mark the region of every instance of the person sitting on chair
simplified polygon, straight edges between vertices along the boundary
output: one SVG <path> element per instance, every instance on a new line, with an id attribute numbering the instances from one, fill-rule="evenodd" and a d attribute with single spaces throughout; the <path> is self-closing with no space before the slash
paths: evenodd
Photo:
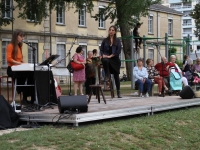
<path id="1" fill-rule="evenodd" d="M 163 79 L 159 74 L 153 65 L 153 60 L 151 59 L 147 59 L 146 62 L 147 66 L 148 78 L 152 80 L 152 82 L 157 83 L 158 85 L 159 91 L 159 95 L 157 96 L 164 96 L 160 93 L 162 93 L 162 88 L 164 87 L 167 92 L 168 90 L 167 86 L 166 86 L 164 81 Z"/>
<path id="2" fill-rule="evenodd" d="M 149 97 L 149 93 L 151 89 L 152 83 L 153 82 L 149 79 L 148 78 L 148 73 L 146 68 L 144 67 L 143 66 L 143 59 L 141 58 L 140 57 L 137 61 L 137 66 L 134 67 L 133 71 L 133 75 L 135 78 L 135 82 L 138 86 L 139 87 L 140 97 L 144 97 L 143 94 L 145 92 L 144 89 L 144 84 L 146 84 L 147 88 L 146 97 Z"/>
<path id="3" fill-rule="evenodd" d="M 165 83 L 168 88 L 170 87 L 169 82 L 169 71 L 168 73 L 167 65 L 166 65 L 168 62 L 166 57 L 164 56 L 165 57 L 161 57 L 161 62 L 156 64 L 155 67 L 156 70 L 158 71 L 160 76 L 163 77 Z M 168 65 L 170 65 L 169 63 Z"/>
<path id="4" fill-rule="evenodd" d="M 6 49 L 7 59 L 8 66 L 7 71 L 7 75 L 13 79 L 13 82 L 15 79 L 15 73 L 12 71 L 11 67 L 16 65 L 20 65 L 24 63 L 23 59 L 22 48 L 24 36 L 25 36 L 23 31 L 19 29 L 16 29 L 13 34 L 12 36 L 12 40 L 11 41 L 8 45 Z M 20 95 L 21 91 L 23 93 L 23 97 L 22 104 L 23 105 L 30 103 L 34 104 L 35 97 L 33 90 L 34 92 L 34 88 L 29 86 L 30 87 L 18 86 L 17 87 L 17 91 Z M 26 80 L 26 78 L 24 77 L 17 77 L 17 85 L 24 85 Z M 27 83 L 29 84 L 33 84 L 33 78 L 28 78 Z M 27 98 L 29 96 L 31 96 L 31 101 L 28 101 Z"/>
<path id="5" fill-rule="evenodd" d="M 113 74 L 114 76 L 117 92 L 117 94 L 118 98 L 122 98 L 120 94 L 120 82 L 119 78 L 121 62 L 119 56 L 121 52 L 121 43 L 120 39 L 118 39 L 116 35 L 117 29 L 115 26 L 110 26 L 109 31 L 108 37 L 103 40 L 102 42 L 100 51 L 101 55 L 101 59 L 105 73 L 105 76 L 104 81 L 107 82 L 111 76 L 108 75 Z"/>
<path id="6" fill-rule="evenodd" d="M 199 73 L 200 73 L 200 58 L 197 58 L 196 60 L 196 64 L 193 65 L 193 71 Z"/>
<path id="7" fill-rule="evenodd" d="M 179 72 L 180 76 L 181 74 L 183 84 L 185 85 L 183 86 L 187 86 L 188 84 L 188 82 L 186 78 L 182 76 L 182 72 L 178 65 L 174 62 L 176 62 L 176 56 L 175 55 L 171 55 L 170 58 L 171 61 L 165 64 L 168 66 L 166 67 L 169 72 L 170 70 L 170 67 L 175 67 L 175 70 L 174 71 Z M 174 70 L 171 70 L 172 71 Z"/>

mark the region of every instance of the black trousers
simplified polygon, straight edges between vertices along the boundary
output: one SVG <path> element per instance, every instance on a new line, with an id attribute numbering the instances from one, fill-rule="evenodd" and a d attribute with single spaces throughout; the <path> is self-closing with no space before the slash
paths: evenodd
<path id="1" fill-rule="evenodd" d="M 91 78 L 87 78 L 85 83 L 86 91 L 86 95 L 90 95 L 90 91 L 92 89 L 88 86 L 96 84 L 95 83 L 95 78 L 93 77 L 89 77 Z M 93 94 L 95 95 L 96 94 L 96 90 L 94 88 L 93 90 Z"/>
<path id="2" fill-rule="evenodd" d="M 139 46 L 142 42 L 142 38 L 141 37 L 139 38 L 135 38 L 135 48 L 137 51 L 138 48 L 138 44 Z"/>
<path id="3" fill-rule="evenodd" d="M 112 62 L 117 62 L 118 60 L 115 61 L 114 59 L 112 60 L 107 58 L 103 58 L 102 61 L 103 67 L 105 72 L 105 76 L 108 77 L 109 77 L 110 74 L 113 74 L 114 76 L 116 87 L 117 90 L 120 90 L 120 84 L 119 73 L 119 69 L 121 65 L 121 63 L 119 59 L 119 61 L 120 63 L 113 64 L 115 63 Z"/>

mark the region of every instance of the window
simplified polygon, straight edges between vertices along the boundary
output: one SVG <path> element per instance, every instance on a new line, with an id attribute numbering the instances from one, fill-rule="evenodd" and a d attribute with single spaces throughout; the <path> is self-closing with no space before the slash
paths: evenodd
<path id="1" fill-rule="evenodd" d="M 11 42 L 9 41 L 2 41 L 2 67 L 7 67 L 7 62 L 6 53 L 6 49 L 7 45 Z"/>
<path id="2" fill-rule="evenodd" d="M 105 28 L 105 21 L 102 19 L 104 19 L 104 15 L 101 15 L 99 19 L 99 28 Z M 99 8 L 99 13 L 102 9 L 103 11 L 103 8 Z"/>
<path id="3" fill-rule="evenodd" d="M 79 44 L 79 46 L 81 46 L 83 50 L 83 55 L 86 60 L 87 56 L 87 44 L 83 43 L 84 44 Z"/>
<path id="4" fill-rule="evenodd" d="M 173 34 L 173 20 L 172 19 L 168 19 L 168 35 L 172 36 Z"/>
<path id="5" fill-rule="evenodd" d="M 148 58 L 152 59 L 153 61 L 154 57 L 154 49 L 148 49 Z"/>
<path id="6" fill-rule="evenodd" d="M 79 9 L 79 26 L 86 26 L 86 11 L 84 6 L 82 9 Z"/>
<path id="7" fill-rule="evenodd" d="M 33 22 L 37 21 L 37 15 L 38 11 L 37 7 L 38 7 L 37 1 L 27 0 L 26 7 L 27 7 L 26 10 L 27 20 Z"/>
<path id="8" fill-rule="evenodd" d="M 65 12 L 64 8 L 60 5 L 58 5 L 57 8 L 57 17 L 56 15 L 57 18 L 56 23 L 59 24 L 64 24 L 65 22 Z"/>
<path id="9" fill-rule="evenodd" d="M 57 44 L 57 54 L 60 55 L 60 58 L 66 55 L 66 53 L 65 44 Z M 65 67 L 66 66 L 66 62 L 65 58 L 63 61 L 60 61 L 62 62 L 57 65 L 59 67 Z M 70 59 L 71 59 L 71 58 L 70 57 Z"/>
<path id="10" fill-rule="evenodd" d="M 151 33 L 152 35 L 153 31 L 153 16 L 148 16 L 148 33 Z"/>
<path id="11" fill-rule="evenodd" d="M 12 0 L 7 0 L 3 1 L 5 5 L 4 4 L 5 8 L 4 6 L 5 10 L 4 8 L 2 14 L 3 18 L 12 18 L 12 10 L 11 12 L 12 8 Z"/>
<path id="12" fill-rule="evenodd" d="M 34 42 L 29 42 L 30 44 L 31 45 L 35 48 L 37 49 L 34 51 L 33 50 L 29 45 L 28 48 L 28 63 L 34 63 L 34 56 L 33 58 L 34 55 L 33 54 L 35 53 L 35 63 L 38 63 L 38 43 Z"/>
<path id="13" fill-rule="evenodd" d="M 183 28 L 183 34 L 192 34 L 192 28 Z"/>

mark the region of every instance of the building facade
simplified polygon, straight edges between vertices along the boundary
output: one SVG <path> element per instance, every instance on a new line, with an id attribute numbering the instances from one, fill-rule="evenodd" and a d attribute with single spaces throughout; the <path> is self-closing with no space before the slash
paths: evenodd
<path id="1" fill-rule="evenodd" d="M 194 34 L 194 30 L 196 30 L 195 25 L 195 20 L 189 15 L 194 8 L 198 1 L 194 0 L 187 0 L 186 2 L 182 0 L 168 0 L 168 3 L 167 1 L 163 4 L 167 5 L 166 4 L 171 8 L 182 13 L 183 13 L 182 22 L 182 37 L 183 39 L 188 37 L 188 34 L 192 42 L 190 42 L 190 44 L 191 54 L 190 54 L 193 59 L 196 59 L 196 57 L 194 53 L 194 51 L 197 51 L 197 53 L 200 53 L 200 41 L 198 41 L 198 39 Z"/>
<path id="2" fill-rule="evenodd" d="M 86 57 L 87 52 L 95 49 L 99 50 L 102 41 L 108 34 L 108 29 L 111 25 L 109 20 L 103 21 L 102 19 L 95 21 L 86 11 L 84 7 L 83 9 L 76 13 L 73 12 L 76 10 L 72 9 L 68 10 L 62 9 L 62 11 L 52 11 L 51 16 L 47 17 L 40 25 L 35 25 L 30 19 L 24 20 L 17 18 L 18 10 L 19 9 L 15 9 L 13 18 L 15 18 L 13 24 L 3 27 L 0 31 L 0 49 L 2 50 L 0 54 L 1 62 L 0 69 L 1 67 L 1 75 L 5 75 L 7 66 L 6 57 L 6 47 L 10 41 L 12 36 L 12 29 L 20 29 L 24 30 L 25 34 L 25 40 L 32 44 L 36 49 L 36 63 L 40 63 L 46 59 L 50 54 L 56 54 L 60 55 L 57 61 L 64 59 L 60 63 L 55 66 L 58 68 L 64 68 L 68 63 L 69 58 L 68 54 L 71 54 L 70 59 L 75 52 L 75 51 L 78 46 L 82 46 L 84 50 L 84 56 Z M 149 16 L 141 18 L 143 24 L 140 30 L 140 35 L 144 35 L 147 37 L 155 38 L 157 37 L 161 39 L 151 39 L 147 41 L 148 43 L 155 42 L 164 42 L 165 33 L 169 33 L 169 38 L 181 38 L 181 18 L 182 14 L 178 12 L 161 5 L 154 5 L 149 8 Z M 160 60 L 157 49 L 156 49 L 155 45 L 148 45 L 147 48 L 146 55 L 150 58 L 154 59 L 156 64 Z M 24 44 L 23 47 L 23 57 L 24 61 L 29 63 L 33 63 L 33 51 L 28 45 Z M 103 1 L 94 1 L 94 10 L 92 13 L 93 15 L 99 12 L 108 2 L 101 0 Z M 125 70 L 125 64 L 126 63 L 122 62 L 120 74 Z M 163 56 L 165 47 L 162 44 L 160 48 Z M 4 16 L 12 18 L 12 13 L 8 13 Z M 122 48 L 121 59 L 124 60 L 123 46 Z M 121 37 L 120 30 L 117 34 L 118 37 Z M 140 57 L 143 57 L 143 54 L 141 50 Z M 7 5 L 12 5 L 12 0 Z M 13 6 L 16 6 L 15 2 Z M 55 60 L 54 64 L 57 62 Z"/>

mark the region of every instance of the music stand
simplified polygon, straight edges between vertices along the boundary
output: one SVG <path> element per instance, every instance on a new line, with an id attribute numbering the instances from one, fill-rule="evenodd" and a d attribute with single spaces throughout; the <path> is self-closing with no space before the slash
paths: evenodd
<path id="1" fill-rule="evenodd" d="M 41 63 L 39 66 L 45 65 L 49 65 L 51 63 L 61 55 L 51 55 L 51 56 Z"/>
<path id="2" fill-rule="evenodd" d="M 51 55 L 51 56 L 41 63 L 39 66 L 46 65 L 48 66 L 48 81 L 51 81 L 50 80 L 50 63 L 51 63 L 61 55 Z M 58 104 L 52 103 L 50 99 L 51 99 L 50 96 L 51 98 L 50 93 L 50 82 L 49 82 L 48 87 L 48 100 L 47 104 L 46 104 L 42 107 L 49 107 L 53 109 L 54 108 L 50 105 L 56 105 Z"/>

